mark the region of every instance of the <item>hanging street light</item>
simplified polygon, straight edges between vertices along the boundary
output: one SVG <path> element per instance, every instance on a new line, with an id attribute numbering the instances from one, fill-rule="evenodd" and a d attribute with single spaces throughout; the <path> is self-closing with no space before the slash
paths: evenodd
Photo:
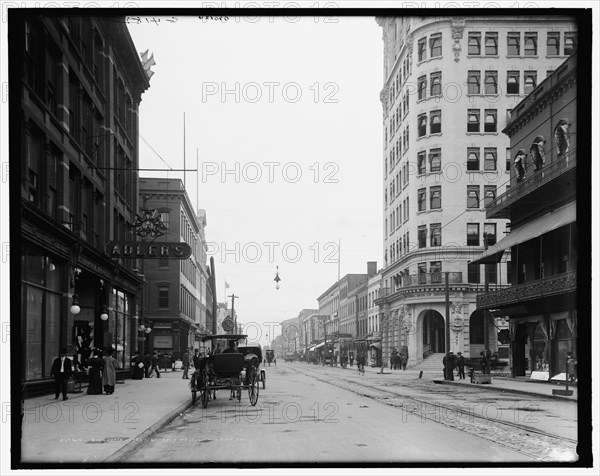
<path id="1" fill-rule="evenodd" d="M 280 287 L 279 283 L 281 280 L 280 276 L 279 278 L 278 268 L 278 264 L 277 267 L 276 275 L 274 279 L 274 280 L 276 283 L 276 289 L 278 290 Z"/>

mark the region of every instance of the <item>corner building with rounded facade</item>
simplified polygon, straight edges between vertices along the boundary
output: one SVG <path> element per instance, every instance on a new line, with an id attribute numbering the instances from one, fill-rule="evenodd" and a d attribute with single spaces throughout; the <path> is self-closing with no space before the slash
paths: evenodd
<path id="1" fill-rule="evenodd" d="M 408 350 L 409 366 L 441 371 L 442 354 L 448 350 L 476 359 L 484 348 L 484 316 L 487 320 L 489 350 L 499 358 L 508 360 L 508 345 L 497 341 L 498 330 L 508 327 L 507 322 L 477 308 L 475 297 L 485 291 L 486 274 L 490 291 L 510 285 L 510 260 L 498 267 L 468 263 L 510 232 L 508 219 L 486 219 L 485 206 L 508 189 L 513 172 L 509 138 L 502 133 L 512 109 L 575 50 L 577 45 L 576 22 L 567 16 L 521 16 L 453 17 L 380 17 L 376 19 L 382 29 L 384 45 L 384 84 L 380 96 L 383 108 L 383 156 L 384 264 L 378 300 L 384 364 L 388 365 L 393 348 Z M 445 334 L 446 309 L 445 286 L 446 272 L 449 280 L 450 349 L 446 349 Z"/>

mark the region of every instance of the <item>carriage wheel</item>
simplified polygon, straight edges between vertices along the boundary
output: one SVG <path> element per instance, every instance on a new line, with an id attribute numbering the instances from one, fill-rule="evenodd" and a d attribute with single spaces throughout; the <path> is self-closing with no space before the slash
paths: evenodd
<path id="1" fill-rule="evenodd" d="M 258 401 L 259 391 L 259 381 L 257 373 L 255 369 L 253 369 L 250 376 L 249 381 L 248 394 L 249 392 L 249 399 L 252 406 L 255 406 Z"/>

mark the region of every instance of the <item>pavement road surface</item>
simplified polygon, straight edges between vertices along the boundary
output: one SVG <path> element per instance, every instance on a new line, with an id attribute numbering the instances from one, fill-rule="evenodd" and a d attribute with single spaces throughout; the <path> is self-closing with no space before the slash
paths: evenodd
<path id="1" fill-rule="evenodd" d="M 248 462 L 350 463 L 367 462 L 390 463 L 410 462 L 423 463 L 450 462 L 513 462 L 568 461 L 574 453 L 576 432 L 576 404 L 569 402 L 523 401 L 523 396 L 508 396 L 454 386 L 437 385 L 433 382 L 409 378 L 406 385 L 389 385 L 390 379 L 372 372 L 360 376 L 353 369 L 327 368 L 301 363 L 282 363 L 267 368 L 268 376 L 265 391 L 261 385 L 258 405 L 250 406 L 247 392 L 242 393 L 242 401 L 229 400 L 229 391 L 217 391 L 217 399 L 210 401 L 205 410 L 199 402 L 151 437 L 145 444 L 124 456 L 123 462 L 243 463 Z"/>

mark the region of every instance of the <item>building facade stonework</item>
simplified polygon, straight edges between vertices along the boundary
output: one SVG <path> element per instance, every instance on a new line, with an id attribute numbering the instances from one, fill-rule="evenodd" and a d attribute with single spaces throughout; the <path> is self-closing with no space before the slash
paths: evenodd
<path id="1" fill-rule="evenodd" d="M 506 217 L 486 216 L 485 207 L 506 191 L 510 183 L 512 163 L 509 140 L 502 133 L 512 109 L 568 57 L 577 45 L 575 23 L 567 17 L 534 15 L 525 17 L 384 17 L 376 19 L 382 29 L 384 45 L 384 82 L 381 95 L 383 110 L 383 161 L 384 263 L 378 300 L 382 337 L 383 362 L 388 362 L 391 349 L 406 345 L 409 351 L 409 366 L 421 365 L 426 358 L 439 359 L 447 351 L 462 352 L 466 358 L 478 357 L 486 344 L 498 358 L 508 359 L 508 345 L 498 343 L 496 325 L 485 326 L 486 311 L 477 309 L 476 296 L 487 288 L 498 290 L 508 286 L 510 264 L 505 262 L 498 267 L 469 263 L 483 251 L 504 237 L 508 230 Z M 445 286 L 446 275 L 449 282 L 450 303 L 446 312 Z M 445 347 L 446 324 L 450 329 L 450 349 Z"/>

